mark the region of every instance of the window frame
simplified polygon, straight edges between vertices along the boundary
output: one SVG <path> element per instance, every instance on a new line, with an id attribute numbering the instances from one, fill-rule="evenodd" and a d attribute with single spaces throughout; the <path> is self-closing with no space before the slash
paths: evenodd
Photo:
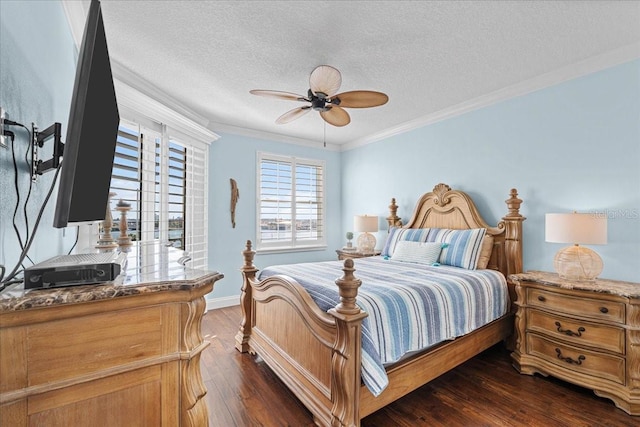
<path id="1" fill-rule="evenodd" d="M 260 253 L 275 253 L 322 250 L 327 249 L 326 216 L 326 162 L 323 160 L 284 155 L 258 151 L 256 159 L 256 251 Z M 296 230 L 292 225 L 292 235 L 290 240 L 283 240 L 275 242 L 263 242 L 261 236 L 262 185 L 262 164 L 264 160 L 279 163 L 287 163 L 291 165 L 292 175 L 291 187 L 292 187 L 290 204 L 291 208 L 292 223 L 296 222 L 296 181 L 297 179 L 295 171 L 297 165 L 305 165 L 319 167 L 322 175 L 321 186 L 321 196 L 318 198 L 321 211 L 320 222 L 317 227 L 321 232 L 320 238 L 310 241 L 308 239 L 296 239 Z"/>

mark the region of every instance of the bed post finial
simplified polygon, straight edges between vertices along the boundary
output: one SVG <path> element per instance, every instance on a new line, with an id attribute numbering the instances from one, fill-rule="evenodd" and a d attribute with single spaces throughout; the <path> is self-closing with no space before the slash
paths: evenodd
<path id="1" fill-rule="evenodd" d="M 520 205 L 524 201 L 517 197 L 519 192 L 513 187 L 510 191 L 510 197 L 505 202 L 508 208 L 508 214 L 502 218 L 505 224 L 505 253 L 507 262 L 506 269 L 507 277 L 512 274 L 521 273 L 523 269 L 522 230 L 522 223 L 526 218 L 519 213 Z"/>
<path id="2" fill-rule="evenodd" d="M 354 276 L 354 263 L 352 259 L 345 259 L 343 269 L 344 275 L 335 281 L 339 288 L 340 300 L 342 301 L 336 307 L 336 312 L 344 314 L 356 314 L 360 312 L 360 308 L 356 304 L 356 298 L 358 290 L 362 282 Z"/>
<path id="3" fill-rule="evenodd" d="M 518 195 L 517 189 L 513 188 L 510 191 L 510 197 L 505 202 L 508 207 L 508 211 L 507 217 L 514 218 L 518 218 L 523 216 L 519 212 L 520 206 L 523 201 L 517 197 Z"/>
<path id="4" fill-rule="evenodd" d="M 402 222 L 401 218 L 397 216 L 397 211 L 398 207 L 396 203 L 396 199 L 392 197 L 389 207 L 390 214 L 386 219 L 388 223 L 389 229 L 392 227 L 402 227 Z"/>
<path id="5" fill-rule="evenodd" d="M 242 252 L 244 259 L 245 262 L 243 267 L 242 268 L 243 273 L 246 269 L 255 269 L 254 265 L 253 264 L 253 260 L 256 252 L 252 249 L 252 244 L 251 240 L 247 240 L 246 243 L 246 247 L 244 251 Z"/>

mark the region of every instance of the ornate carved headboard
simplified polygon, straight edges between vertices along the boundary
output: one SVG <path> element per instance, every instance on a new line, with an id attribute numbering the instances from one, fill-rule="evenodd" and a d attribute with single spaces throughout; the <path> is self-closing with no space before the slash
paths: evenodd
<path id="1" fill-rule="evenodd" d="M 436 185 L 432 191 L 423 195 L 418 201 L 411 218 L 403 228 L 439 228 L 460 229 L 487 228 L 487 234 L 494 237 L 492 254 L 487 268 L 501 271 L 507 278 L 509 274 L 521 273 L 523 267 L 522 253 L 522 223 L 526 218 L 519 213 L 520 206 L 523 201 L 517 197 L 517 189 L 511 189 L 510 196 L 506 201 L 508 212 L 493 228 L 480 215 L 472 199 L 464 192 L 451 189 L 448 185 L 441 183 Z M 386 218 L 389 226 L 402 226 L 402 221 L 397 215 L 397 206 L 394 198 L 389 206 L 390 216 Z"/>

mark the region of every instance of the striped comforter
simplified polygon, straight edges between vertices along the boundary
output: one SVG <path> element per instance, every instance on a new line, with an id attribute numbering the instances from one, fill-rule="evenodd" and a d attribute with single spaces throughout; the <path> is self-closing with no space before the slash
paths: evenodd
<path id="1" fill-rule="evenodd" d="M 445 266 L 431 266 L 387 260 L 381 257 L 369 257 L 355 260 L 356 277 L 362 280 L 357 299 L 358 306 L 370 315 L 363 320 L 362 353 L 362 379 L 374 396 L 378 396 L 389 384 L 384 365 L 396 362 L 408 353 L 421 350 L 446 340 L 450 340 L 468 333 L 506 314 L 509 304 L 508 291 L 505 278 L 501 273 L 491 270 L 466 270 L 461 268 Z M 260 280 L 280 273 L 293 277 L 305 288 L 321 310 L 326 311 L 340 303 L 335 279 L 342 276 L 343 261 L 330 261 L 273 266 L 262 270 L 259 275 Z"/>

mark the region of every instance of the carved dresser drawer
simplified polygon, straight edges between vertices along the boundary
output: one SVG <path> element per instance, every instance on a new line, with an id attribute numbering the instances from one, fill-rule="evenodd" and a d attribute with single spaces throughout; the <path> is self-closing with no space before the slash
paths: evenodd
<path id="1" fill-rule="evenodd" d="M 542 272 L 529 272 L 509 276 L 510 280 L 516 285 L 516 347 L 512 355 L 513 365 L 520 373 L 550 375 L 593 390 L 599 396 L 611 399 L 617 407 L 631 415 L 640 416 L 640 283 L 635 283 L 598 279 L 594 281 L 571 281 L 559 278 L 557 274 Z"/>
<path id="2" fill-rule="evenodd" d="M 598 377 L 614 381 L 620 384 L 624 384 L 625 380 L 625 362 L 624 358 L 596 351 L 588 350 L 583 348 L 571 346 L 561 342 L 550 340 L 542 336 L 535 334 L 527 334 L 527 345 L 530 354 L 540 358 L 559 367 L 560 369 L 569 370 L 568 374 L 575 372 Z"/>
<path id="3" fill-rule="evenodd" d="M 621 303 L 584 297 L 575 297 L 541 289 L 529 288 L 527 291 L 527 301 L 530 306 L 582 317 L 586 317 L 621 323 L 625 323 L 625 304 Z"/>
<path id="4" fill-rule="evenodd" d="M 569 318 L 563 316 L 534 309 L 530 309 L 527 318 L 527 330 L 540 333 L 555 339 L 581 346 L 592 347 L 596 349 L 610 351 L 619 354 L 624 354 L 625 348 L 625 331 L 622 327 Z"/>

